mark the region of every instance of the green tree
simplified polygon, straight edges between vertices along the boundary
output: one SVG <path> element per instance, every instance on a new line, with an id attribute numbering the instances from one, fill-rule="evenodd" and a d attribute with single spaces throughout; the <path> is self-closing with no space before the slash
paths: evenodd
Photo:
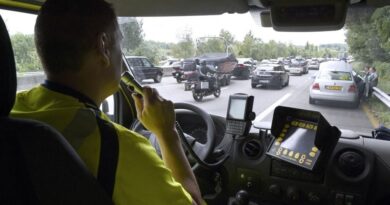
<path id="1" fill-rule="evenodd" d="M 135 50 L 136 48 L 140 46 L 143 41 L 144 35 L 142 25 L 143 27 L 143 25 L 142 21 L 140 21 L 133 17 L 123 17 L 119 19 L 119 22 L 120 28 L 123 34 L 123 42 L 122 46 L 123 50 L 124 53 L 128 54 Z"/>
<path id="2" fill-rule="evenodd" d="M 160 61 L 164 59 L 164 56 L 166 56 L 166 50 L 163 48 L 169 45 L 168 44 L 152 41 L 143 41 L 135 50 L 131 52 L 131 55 L 141 56 L 145 56 L 153 63 L 157 65 Z"/>
<path id="3" fill-rule="evenodd" d="M 226 52 L 226 47 L 225 42 L 223 39 L 211 37 L 212 38 L 198 39 L 197 43 L 197 47 L 196 54 L 198 55 L 206 53 L 219 53 Z"/>
<path id="4" fill-rule="evenodd" d="M 234 35 L 229 32 L 229 31 L 222 29 L 221 30 L 219 34 L 219 37 L 223 38 L 224 39 L 225 39 L 227 45 L 230 46 L 234 45 L 235 41 Z"/>
<path id="5" fill-rule="evenodd" d="M 381 47 L 386 53 L 390 53 L 390 18 L 389 20 L 390 14 L 390 7 L 384 7 L 382 8 L 378 8 L 372 15 L 371 19 L 370 19 L 373 24 L 373 26 L 372 26 L 378 35 L 377 34 L 377 39 L 379 42 Z M 388 59 L 388 55 L 383 57 L 387 60 Z"/>
<path id="6" fill-rule="evenodd" d="M 25 34 L 17 33 L 19 34 L 12 35 L 11 38 L 12 43 L 14 52 L 15 59 L 17 71 L 19 72 L 36 71 L 41 70 L 42 66 L 39 59 L 37 54 L 34 40 L 34 36 L 31 34 Z"/>
<path id="7" fill-rule="evenodd" d="M 179 58 L 186 58 L 193 57 L 195 53 L 195 48 L 192 37 L 192 33 L 190 32 L 186 32 L 182 37 L 182 38 L 177 44 L 172 46 L 171 52 L 174 57 Z"/>
<path id="8" fill-rule="evenodd" d="M 259 51 L 259 47 L 261 46 L 257 45 L 261 43 L 261 40 L 255 38 L 250 30 L 245 36 L 243 41 L 240 46 L 239 52 L 239 56 L 244 57 L 251 57 L 257 59 L 258 55 L 257 52 Z"/>

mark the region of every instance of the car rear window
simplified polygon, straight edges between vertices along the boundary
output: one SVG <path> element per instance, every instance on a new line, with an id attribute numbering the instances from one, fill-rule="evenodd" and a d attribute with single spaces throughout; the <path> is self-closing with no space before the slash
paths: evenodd
<path id="1" fill-rule="evenodd" d="M 340 71 L 324 71 L 322 72 L 321 72 L 318 78 L 318 79 L 331 80 L 336 80 L 351 81 L 352 79 L 351 73 L 350 72 Z"/>
<path id="2" fill-rule="evenodd" d="M 143 66 L 142 63 L 141 59 L 135 58 L 129 58 L 127 59 L 128 61 L 131 65 L 132 66 L 137 66 L 142 67 Z"/>
<path id="3" fill-rule="evenodd" d="M 258 67 L 258 70 L 271 71 L 275 70 L 274 69 L 274 67 L 272 66 L 262 66 Z"/>

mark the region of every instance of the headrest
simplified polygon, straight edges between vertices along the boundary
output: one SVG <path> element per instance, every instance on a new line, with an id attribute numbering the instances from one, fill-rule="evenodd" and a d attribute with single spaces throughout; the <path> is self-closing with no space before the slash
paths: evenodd
<path id="1" fill-rule="evenodd" d="M 8 32 L 6 28 L 5 23 L 0 15 L 0 117 L 7 116 L 12 108 L 15 100 L 16 90 L 16 70 L 14 56 L 11 43 Z"/>

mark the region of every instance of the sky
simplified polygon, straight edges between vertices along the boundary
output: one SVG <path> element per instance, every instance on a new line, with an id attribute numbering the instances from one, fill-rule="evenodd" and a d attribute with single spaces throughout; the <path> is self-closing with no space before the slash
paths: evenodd
<path id="1" fill-rule="evenodd" d="M 153 17 L 137 18 L 142 21 L 145 39 L 163 42 L 178 42 L 182 33 L 191 32 L 194 38 L 209 36 L 218 36 L 221 29 L 227 30 L 233 34 L 236 40 L 242 41 L 246 33 L 251 31 L 254 36 L 261 39 L 266 42 L 273 40 L 285 43 L 291 43 L 297 45 L 305 45 L 307 41 L 312 44 L 345 43 L 345 30 L 321 32 L 277 32 L 270 28 L 265 28 L 256 23 L 254 19 L 249 13 L 243 14 L 227 14 L 212 16 L 199 16 L 177 17 Z M 11 34 L 19 33 L 32 34 L 35 22 L 36 16 L 31 14 L 27 14 L 3 10 L 0 10 L 0 12 L 6 23 Z"/>

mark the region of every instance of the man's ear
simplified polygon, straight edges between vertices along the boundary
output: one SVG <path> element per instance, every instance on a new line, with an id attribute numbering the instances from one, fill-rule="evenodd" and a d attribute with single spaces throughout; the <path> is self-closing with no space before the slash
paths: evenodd
<path id="1" fill-rule="evenodd" d="M 105 67 L 106 67 L 110 66 L 111 62 L 110 57 L 111 55 L 109 47 L 109 40 L 108 35 L 104 32 L 100 34 L 99 33 L 98 40 L 98 51 L 101 57 L 103 63 Z"/>

